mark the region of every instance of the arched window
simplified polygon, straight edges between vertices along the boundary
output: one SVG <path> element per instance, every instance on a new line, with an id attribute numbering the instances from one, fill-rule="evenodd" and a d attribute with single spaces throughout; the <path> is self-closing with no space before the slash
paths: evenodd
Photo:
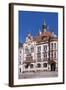
<path id="1" fill-rule="evenodd" d="M 40 62 L 39 64 L 38 62 L 37 67 L 40 68 L 41 66 Z"/>
<path id="2" fill-rule="evenodd" d="M 43 67 L 47 67 L 47 63 L 45 63 L 44 62 Z"/>
<path id="3" fill-rule="evenodd" d="M 56 43 L 54 43 L 54 49 L 56 49 Z"/>
<path id="4" fill-rule="evenodd" d="M 25 66 L 26 70 L 28 67 L 27 63 Z"/>
<path id="5" fill-rule="evenodd" d="M 30 68 L 33 68 L 33 64 L 30 64 Z"/>

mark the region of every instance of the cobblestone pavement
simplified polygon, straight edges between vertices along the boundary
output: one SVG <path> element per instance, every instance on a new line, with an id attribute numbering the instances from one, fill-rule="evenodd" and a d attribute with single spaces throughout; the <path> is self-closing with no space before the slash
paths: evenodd
<path id="1" fill-rule="evenodd" d="M 43 72 L 29 72 L 21 73 L 23 74 L 19 75 L 19 79 L 23 79 L 34 78 L 39 78 L 52 77 L 57 77 L 58 75 L 58 71 L 45 71 Z"/>

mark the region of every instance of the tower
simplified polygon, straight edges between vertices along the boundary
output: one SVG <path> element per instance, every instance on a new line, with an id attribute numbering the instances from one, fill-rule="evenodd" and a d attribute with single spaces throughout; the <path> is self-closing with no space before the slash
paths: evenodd
<path id="1" fill-rule="evenodd" d="M 46 32 L 47 28 L 47 26 L 45 20 L 44 21 L 44 22 L 42 26 L 42 32 Z"/>

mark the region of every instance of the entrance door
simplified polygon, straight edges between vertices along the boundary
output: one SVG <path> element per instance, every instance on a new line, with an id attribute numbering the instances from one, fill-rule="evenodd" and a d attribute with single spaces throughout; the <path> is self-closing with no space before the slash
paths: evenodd
<path id="1" fill-rule="evenodd" d="M 53 63 L 51 65 L 51 71 L 55 71 L 56 67 L 56 65 L 57 64 Z"/>

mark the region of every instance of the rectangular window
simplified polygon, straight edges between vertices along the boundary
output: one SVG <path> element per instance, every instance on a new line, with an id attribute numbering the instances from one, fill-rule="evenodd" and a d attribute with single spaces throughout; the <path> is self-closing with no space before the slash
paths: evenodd
<path id="1" fill-rule="evenodd" d="M 47 52 L 43 52 L 43 56 L 44 60 L 47 59 L 47 55 L 48 53 Z"/>
<path id="2" fill-rule="evenodd" d="M 56 43 L 54 43 L 54 49 L 56 49 Z"/>
<path id="3" fill-rule="evenodd" d="M 29 49 L 27 47 L 25 50 L 26 55 L 27 54 L 29 53 Z"/>
<path id="4" fill-rule="evenodd" d="M 31 52 L 34 52 L 34 47 L 31 47 Z"/>
<path id="5" fill-rule="evenodd" d="M 54 58 L 56 58 L 56 50 L 54 53 Z"/>
<path id="6" fill-rule="evenodd" d="M 44 45 L 43 48 L 44 51 L 48 50 L 47 49 L 47 45 Z"/>
<path id="7" fill-rule="evenodd" d="M 21 73 L 21 68 L 19 68 L 19 72 Z"/>
<path id="8" fill-rule="evenodd" d="M 50 57 L 53 58 L 53 52 L 50 52 Z"/>
<path id="9" fill-rule="evenodd" d="M 51 49 L 53 49 L 53 43 L 51 43 Z"/>
<path id="10" fill-rule="evenodd" d="M 40 62 L 41 60 L 41 53 L 37 53 L 37 61 Z"/>
<path id="11" fill-rule="evenodd" d="M 40 62 L 41 62 L 41 58 L 38 58 L 37 61 Z"/>
<path id="12" fill-rule="evenodd" d="M 41 53 L 37 53 L 37 58 L 41 58 Z"/>
<path id="13" fill-rule="evenodd" d="M 41 52 L 41 46 L 40 46 L 38 47 L 37 48 L 37 52 Z"/>

